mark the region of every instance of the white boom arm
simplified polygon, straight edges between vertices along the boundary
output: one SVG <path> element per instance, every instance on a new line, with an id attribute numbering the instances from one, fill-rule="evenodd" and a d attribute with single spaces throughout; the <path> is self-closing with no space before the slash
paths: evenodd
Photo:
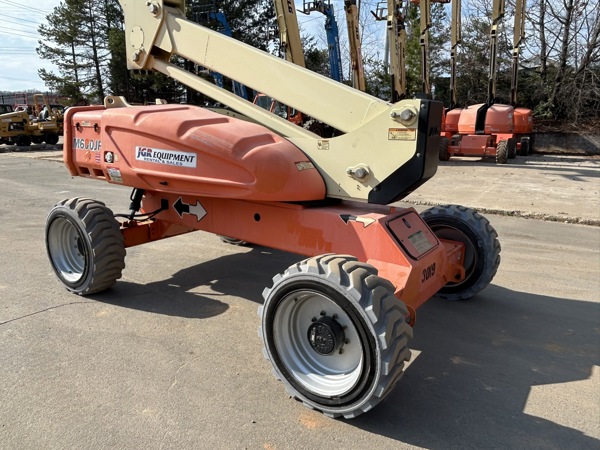
<path id="1" fill-rule="evenodd" d="M 141 71 L 154 70 L 161 72 L 191 87 L 245 115 L 285 137 L 303 150 L 320 172 L 327 186 L 327 196 L 382 203 L 398 200 L 434 174 L 437 167 L 437 141 L 441 119 L 441 104 L 422 100 L 405 100 L 394 105 L 298 66 L 187 20 L 184 13 L 185 2 L 181 0 L 119 0 L 124 12 L 128 68 Z M 242 83 L 252 89 L 264 93 L 341 131 L 344 135 L 329 139 L 323 139 L 183 69 L 170 61 L 174 54 Z"/>

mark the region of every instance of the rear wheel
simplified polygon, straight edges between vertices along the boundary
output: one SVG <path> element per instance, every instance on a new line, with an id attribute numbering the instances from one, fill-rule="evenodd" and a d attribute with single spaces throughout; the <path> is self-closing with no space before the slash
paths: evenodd
<path id="1" fill-rule="evenodd" d="M 284 274 L 275 276 L 273 287 L 264 291 L 265 303 L 258 309 L 262 319 L 259 332 L 263 339 L 265 357 L 272 362 L 275 376 L 284 383 L 289 394 L 309 407 L 332 417 L 352 418 L 371 409 L 389 393 L 401 377 L 405 361 L 411 357 L 407 344 L 413 332 L 406 319 L 409 315 L 406 306 L 393 295 L 394 287 L 390 282 L 378 276 L 375 268 L 347 255 L 323 255 L 305 260 L 287 269 Z"/>
<path id="2" fill-rule="evenodd" d="M 513 138 L 509 138 L 507 141 L 507 155 L 508 159 L 514 159 L 516 156 L 516 140 Z"/>
<path id="3" fill-rule="evenodd" d="M 499 142 L 498 143 L 496 147 L 496 163 L 501 164 L 506 164 L 508 159 L 508 153 L 507 142 L 508 141 L 504 140 Z"/>
<path id="4" fill-rule="evenodd" d="M 449 283 L 439 291 L 438 295 L 450 300 L 459 300 L 471 298 L 489 285 L 496 273 L 500 263 L 500 255 L 501 247 L 497 237 L 497 233 L 486 218 L 474 210 L 466 207 L 454 205 L 445 205 L 431 208 L 421 213 L 421 216 L 437 237 L 462 242 L 465 246 L 464 264 L 465 270 L 465 279 L 456 283 Z"/>
<path id="5" fill-rule="evenodd" d="M 530 141 L 528 137 L 525 137 L 521 139 L 521 143 L 520 154 L 522 156 L 528 156 L 530 152 L 529 149 L 530 145 Z"/>
<path id="6" fill-rule="evenodd" d="M 448 161 L 450 158 L 450 156 L 448 148 L 449 148 L 450 141 L 447 137 L 443 136 L 440 138 L 439 157 L 440 161 Z"/>
<path id="7" fill-rule="evenodd" d="M 229 243 L 228 244 L 241 246 L 247 244 L 247 241 L 226 236 L 220 235 L 219 236 L 220 240 L 225 243 Z"/>
<path id="8" fill-rule="evenodd" d="M 59 138 L 58 134 L 56 133 L 46 133 L 44 136 L 44 141 L 47 143 L 45 144 L 54 145 L 58 142 Z"/>
<path id="9" fill-rule="evenodd" d="M 46 248 L 52 266 L 57 276 L 69 291 L 82 295 L 93 294 L 110 288 L 120 278 L 125 265 L 125 253 L 124 240 L 118 223 L 110 210 L 101 202 L 84 198 L 75 198 L 60 202 L 50 211 L 46 223 Z"/>
<path id="10" fill-rule="evenodd" d="M 314 119 L 311 119 L 304 124 L 303 128 L 321 137 L 325 137 L 325 129 L 324 124 Z"/>
<path id="11" fill-rule="evenodd" d="M 25 135 L 18 135 L 15 140 L 15 145 L 18 146 L 29 146 L 31 143 L 31 139 L 29 136 Z"/>

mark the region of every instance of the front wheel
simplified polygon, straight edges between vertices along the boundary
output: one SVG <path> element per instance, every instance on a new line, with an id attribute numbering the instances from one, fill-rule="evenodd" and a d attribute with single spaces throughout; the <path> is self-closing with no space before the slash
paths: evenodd
<path id="1" fill-rule="evenodd" d="M 501 164 L 506 164 L 508 159 L 508 141 L 504 140 L 503 140 L 499 142 L 498 141 L 496 148 L 496 163 Z"/>
<path id="2" fill-rule="evenodd" d="M 440 139 L 439 156 L 440 161 L 448 161 L 450 158 L 449 147 L 450 143 L 450 139 L 444 136 L 443 135 Z"/>
<path id="3" fill-rule="evenodd" d="M 103 203 L 85 198 L 75 198 L 59 202 L 50 212 L 47 219 L 45 232 L 47 253 L 55 273 L 68 290 L 81 295 L 93 294 L 108 289 L 120 278 L 125 265 L 125 253 L 124 240 L 118 223 L 110 210 Z"/>
<path id="4" fill-rule="evenodd" d="M 394 286 L 388 281 L 379 277 L 374 267 L 357 261 L 355 257 L 344 255 L 324 255 L 307 259 L 290 267 L 281 275 L 274 277 L 274 287 L 264 290 L 265 304 L 258 309 L 263 321 L 259 332 L 264 342 L 264 354 L 273 364 L 275 376 L 284 383 L 289 394 L 309 407 L 332 417 L 352 418 L 373 408 L 391 391 L 402 375 L 404 364 L 410 357 L 408 342 L 412 335 L 412 329 L 407 322 L 408 312 L 406 306 L 394 296 Z"/>
<path id="5" fill-rule="evenodd" d="M 465 277 L 462 281 L 455 283 L 450 282 L 439 291 L 438 295 L 449 300 L 459 300 L 471 298 L 490 284 L 499 267 L 501 246 L 497 238 L 497 233 L 486 218 L 474 210 L 466 207 L 454 205 L 445 205 L 431 208 L 422 212 L 421 216 L 426 223 L 438 238 L 462 242 L 465 246 L 464 264 L 465 272 Z"/>

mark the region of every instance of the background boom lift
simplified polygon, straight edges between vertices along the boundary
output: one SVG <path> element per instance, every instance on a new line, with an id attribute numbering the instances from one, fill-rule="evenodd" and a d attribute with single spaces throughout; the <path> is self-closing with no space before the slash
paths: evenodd
<path id="1" fill-rule="evenodd" d="M 442 141 L 440 147 L 440 160 L 445 161 L 449 160 L 450 156 L 448 150 L 451 140 L 459 131 L 458 125 L 462 108 L 458 108 L 457 91 L 457 56 L 458 46 L 461 42 L 461 0 L 452 0 L 451 27 L 450 70 L 450 79 L 449 88 L 450 100 L 449 107 L 445 112 L 442 125 Z"/>
<path id="2" fill-rule="evenodd" d="M 285 51 L 285 59 L 304 68 L 305 63 L 300 34 L 297 19 L 295 12 L 294 0 L 274 0 L 275 3 L 282 47 Z M 254 100 L 255 104 L 283 118 L 292 123 L 320 136 L 331 136 L 336 132 L 335 129 L 320 121 L 310 117 L 299 110 L 291 106 L 283 104 L 277 99 L 268 96 L 262 93 L 258 93 Z"/>
<path id="3" fill-rule="evenodd" d="M 329 1 L 318 0 L 314 1 L 304 1 L 303 8 L 303 12 L 308 15 L 313 11 L 318 11 L 326 16 L 325 25 L 328 47 L 330 77 L 339 82 L 343 81 L 342 65 L 339 38 L 339 32 L 333 6 Z"/>
<path id="4" fill-rule="evenodd" d="M 516 0 L 513 39 L 512 64 L 510 103 L 514 108 L 514 129 L 515 137 L 517 141 L 517 150 L 520 155 L 525 156 L 529 154 L 533 149 L 533 141 L 534 137 L 533 130 L 533 112 L 530 108 L 517 107 L 518 66 L 519 64 L 519 49 L 522 42 L 525 37 L 525 14 L 526 0 Z"/>
<path id="5" fill-rule="evenodd" d="M 361 44 L 359 24 L 359 14 L 356 0 L 344 0 L 344 7 L 346 18 L 350 51 L 350 62 L 352 73 L 352 83 L 354 88 L 364 92 L 366 88 L 361 48 Z"/>
<path id="6" fill-rule="evenodd" d="M 52 267 L 66 289 L 83 296 L 108 289 L 122 276 L 126 248 L 193 231 L 201 230 L 308 256 L 273 278 L 273 285 L 263 291 L 264 303 L 259 309 L 264 354 L 292 396 L 331 417 L 353 418 L 377 405 L 399 381 L 410 354 L 408 347 L 417 308 L 435 294 L 456 300 L 473 297 L 490 283 L 500 263 L 500 244 L 490 222 L 473 210 L 458 206 L 433 207 L 420 215 L 413 209 L 388 206 L 433 176 L 437 167 L 442 104 L 426 99 L 404 100 L 393 105 L 256 49 L 186 20 L 183 0 L 121 0 L 125 18 L 128 67 L 135 70 L 158 70 L 254 119 L 259 124 L 242 121 L 190 105 L 130 106 L 120 97 L 106 97 L 104 106 L 72 107 L 66 113 L 64 160 L 70 174 L 132 187 L 130 213 L 116 216 L 101 202 L 77 197 L 60 202 L 50 211 L 46 223 L 46 248 Z M 172 54 L 183 57 L 302 110 L 346 132 L 326 140 L 228 92 L 170 62 Z M 303 90 L 291 89 L 289 85 L 303 85 Z M 254 70 L 244 70 L 251 61 Z"/>
<path id="7" fill-rule="evenodd" d="M 514 158 L 516 153 L 516 142 L 513 134 L 514 122 L 513 124 L 514 107 L 509 105 L 496 104 L 496 84 L 498 28 L 505 13 L 505 0 L 493 0 L 492 21 L 490 31 L 490 58 L 488 75 L 487 98 L 486 103 L 469 106 L 461 110 L 458 126 L 458 134 L 453 137 L 452 142 L 448 149 L 447 158 L 453 155 L 464 156 L 495 156 L 497 163 L 505 164 L 509 158 Z"/>
<path id="8" fill-rule="evenodd" d="M 216 22 L 219 26 L 218 31 L 227 36 L 232 37 L 233 33 L 225 15 L 222 11 L 217 11 L 217 2 L 216 0 L 204 5 L 198 5 L 196 13 L 195 22 L 202 24 L 205 23 Z M 237 95 L 247 100 L 250 100 L 248 94 L 244 85 L 234 80 L 231 80 L 233 92 Z M 224 87 L 223 77 L 220 73 L 212 71 L 212 75 L 216 85 L 222 88 Z"/>
<path id="9" fill-rule="evenodd" d="M 386 37 L 389 48 L 391 85 L 391 101 L 396 102 L 407 97 L 407 88 L 405 64 L 406 38 L 405 15 L 403 11 L 403 0 L 387 0 L 387 2 L 379 2 L 375 12 L 371 11 L 376 20 L 386 20 L 387 33 Z"/>
<path id="10" fill-rule="evenodd" d="M 302 47 L 298 23 L 297 21 L 296 12 L 293 0 L 274 0 L 280 36 L 280 41 L 286 60 L 305 68 L 304 54 Z"/>

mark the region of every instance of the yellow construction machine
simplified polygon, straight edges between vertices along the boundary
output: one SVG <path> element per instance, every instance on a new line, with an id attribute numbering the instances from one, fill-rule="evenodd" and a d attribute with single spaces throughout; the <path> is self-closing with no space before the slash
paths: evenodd
<path id="1" fill-rule="evenodd" d="M 23 146 L 28 146 L 32 143 L 40 143 L 44 142 L 48 144 L 53 145 L 57 143 L 59 139 L 58 133 L 59 129 L 57 124 L 54 120 L 44 121 L 31 118 L 27 111 L 12 111 L 0 115 L 0 144 Z"/>

